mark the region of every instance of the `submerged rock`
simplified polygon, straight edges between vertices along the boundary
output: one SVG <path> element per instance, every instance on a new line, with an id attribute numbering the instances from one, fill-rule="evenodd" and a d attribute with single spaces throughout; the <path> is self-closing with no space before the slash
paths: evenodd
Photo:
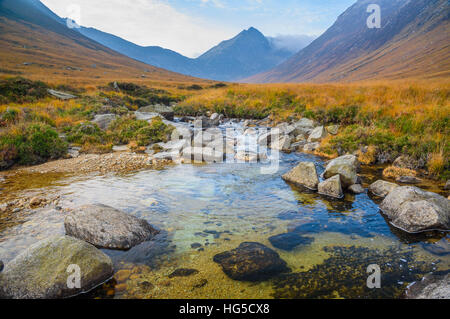
<path id="1" fill-rule="evenodd" d="M 379 207 L 387 216 L 391 221 L 392 225 L 405 231 L 411 233 L 415 233 L 430 230 L 450 230 L 450 204 L 449 200 L 437 194 L 424 191 L 416 187 L 407 186 L 405 187 L 398 187 L 389 193 Z"/>
<path id="2" fill-rule="evenodd" d="M 306 187 L 312 190 L 317 190 L 318 185 L 319 183 L 319 179 L 317 173 L 315 164 L 312 162 L 300 162 L 296 167 L 286 174 L 281 177 L 286 181 L 298 185 Z"/>
<path id="3" fill-rule="evenodd" d="M 341 180 L 339 175 L 336 175 L 322 182 L 318 185 L 318 190 L 319 194 L 328 196 L 340 199 L 340 198 L 344 197 L 344 195 L 341 184 Z"/>
<path id="4" fill-rule="evenodd" d="M 440 256 L 450 255 L 450 241 L 445 238 L 444 238 L 439 241 L 435 243 L 422 243 L 422 247 L 427 251 L 431 253 Z"/>
<path id="5" fill-rule="evenodd" d="M 314 240 L 313 238 L 301 236 L 295 233 L 287 233 L 278 235 L 269 238 L 270 243 L 276 248 L 288 251 L 290 251 L 300 245 L 307 245 L 311 244 Z"/>
<path id="6" fill-rule="evenodd" d="M 358 177 L 357 173 L 359 168 L 359 163 L 357 157 L 353 155 L 346 155 L 337 158 L 329 162 L 326 168 L 323 176 L 327 179 L 336 175 L 340 175 L 342 186 L 346 188 L 358 182 Z"/>
<path id="7" fill-rule="evenodd" d="M 127 250 L 145 241 L 149 240 L 160 232 L 155 229 L 145 220 L 137 218 L 119 210 L 103 205 L 86 205 L 75 210 L 65 218 L 65 224 L 66 234 L 86 241 L 98 247 L 110 249 L 114 249 Z"/>
<path id="8" fill-rule="evenodd" d="M 414 283 L 408 287 L 405 293 L 405 297 L 408 299 L 450 299 L 450 272 L 445 275 L 437 275 L 429 274 L 423 277 L 421 281 Z"/>
<path id="9" fill-rule="evenodd" d="M 181 269 L 177 269 L 168 276 L 169 278 L 180 277 L 186 277 L 200 273 L 199 272 L 199 271 L 195 269 L 189 269 L 179 268 Z"/>
<path id="10" fill-rule="evenodd" d="M 369 192 L 376 196 L 384 198 L 385 197 L 392 191 L 398 187 L 399 187 L 399 185 L 385 181 L 381 180 L 378 180 L 369 186 Z"/>
<path id="11" fill-rule="evenodd" d="M 266 280 L 281 273 L 288 272 L 290 271 L 286 264 L 275 251 L 259 243 L 249 242 L 243 242 L 238 248 L 215 255 L 213 260 L 221 266 L 226 275 L 235 280 L 242 281 L 249 281 L 254 282 Z"/>
<path id="12" fill-rule="evenodd" d="M 88 243 L 69 236 L 54 236 L 33 245 L 6 265 L 5 270 L 0 277 L 0 298 L 27 299 L 44 299 L 65 298 L 89 291 L 105 282 L 113 276 L 113 268 L 111 260 L 108 256 Z M 75 273 L 77 267 L 79 267 L 81 279 L 79 288 L 68 288 L 68 282 L 71 274 Z"/>

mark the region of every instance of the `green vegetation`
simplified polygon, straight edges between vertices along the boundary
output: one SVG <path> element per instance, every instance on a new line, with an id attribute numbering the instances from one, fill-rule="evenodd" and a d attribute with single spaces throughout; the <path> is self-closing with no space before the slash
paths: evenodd
<path id="1" fill-rule="evenodd" d="M 44 83 L 40 81 L 33 81 L 23 78 L 19 77 L 15 77 L 2 80 L 0 80 L 0 104 L 34 102 L 48 96 L 47 90 L 49 87 Z"/>

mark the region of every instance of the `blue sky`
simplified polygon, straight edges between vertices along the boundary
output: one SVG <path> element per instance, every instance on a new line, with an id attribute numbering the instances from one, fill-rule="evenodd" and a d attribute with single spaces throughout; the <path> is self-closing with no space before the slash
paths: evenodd
<path id="1" fill-rule="evenodd" d="M 153 45 L 171 49 L 187 56 L 194 57 L 206 51 L 223 40 L 231 38 L 241 31 L 252 26 L 258 29 L 267 36 L 290 35 L 319 35 L 332 25 L 338 16 L 357 0 L 173 0 L 42 0 L 42 2 L 60 16 L 74 18 L 81 25 L 94 28 L 114 34 L 140 45 L 147 46 Z"/>

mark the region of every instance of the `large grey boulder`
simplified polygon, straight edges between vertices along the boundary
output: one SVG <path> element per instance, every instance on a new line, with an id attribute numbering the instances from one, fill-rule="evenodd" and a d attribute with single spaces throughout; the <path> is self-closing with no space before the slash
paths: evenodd
<path id="1" fill-rule="evenodd" d="M 348 189 L 351 193 L 356 194 L 361 194 L 365 192 L 365 190 L 361 184 L 353 184 L 355 185 L 351 185 Z"/>
<path id="2" fill-rule="evenodd" d="M 305 152 L 313 152 L 319 148 L 320 147 L 320 143 L 316 142 L 312 143 L 308 143 L 304 145 L 303 150 Z"/>
<path id="3" fill-rule="evenodd" d="M 25 299 L 48 299 L 72 297 L 81 293 L 87 292 L 109 280 L 113 275 L 113 267 L 111 259 L 105 254 L 90 244 L 69 236 L 54 236 L 39 242 L 33 245 L 7 264 L 4 270 L 0 275 L 0 298 Z M 68 283 L 78 284 L 68 276 L 74 275 L 78 268 L 80 276 L 80 286 L 74 285 L 69 287 Z"/>
<path id="4" fill-rule="evenodd" d="M 399 185 L 389 182 L 381 180 L 378 180 L 370 185 L 369 188 L 369 192 L 376 196 L 384 198 L 385 197 L 393 190 L 398 187 L 399 187 Z"/>
<path id="5" fill-rule="evenodd" d="M 346 188 L 356 183 L 357 185 L 358 177 L 357 173 L 359 169 L 359 163 L 356 156 L 352 155 L 346 155 L 337 158 L 329 162 L 326 168 L 323 176 L 327 179 L 336 175 L 340 175 L 341 179 L 342 187 Z"/>
<path id="6" fill-rule="evenodd" d="M 390 220 L 392 225 L 405 231 L 411 233 L 416 233 L 429 230 L 450 230 L 450 201 L 442 196 L 437 194 L 425 191 L 416 187 L 407 186 L 405 187 L 397 187 L 390 192 L 381 204 L 380 208 L 387 216 Z"/>
<path id="7" fill-rule="evenodd" d="M 104 130 L 108 128 L 109 124 L 117 118 L 117 115 L 113 114 L 102 114 L 100 115 L 96 115 L 92 122 L 93 123 L 97 124 L 97 125 L 100 129 Z"/>
<path id="8" fill-rule="evenodd" d="M 331 197 L 340 199 L 340 198 L 344 197 L 344 195 L 341 184 L 340 177 L 339 175 L 335 175 L 335 176 L 328 179 L 322 182 L 318 185 L 318 190 L 319 194 L 329 196 Z"/>
<path id="9" fill-rule="evenodd" d="M 429 274 L 424 277 L 421 281 L 411 284 L 407 289 L 404 296 L 408 299 L 450 299 L 450 272 L 445 275 L 437 275 Z"/>
<path id="10" fill-rule="evenodd" d="M 318 184 L 319 184 L 319 180 L 314 162 L 300 162 L 296 167 L 286 174 L 281 177 L 286 181 L 298 185 L 306 187 L 312 190 L 317 190 Z"/>
<path id="11" fill-rule="evenodd" d="M 86 205 L 76 209 L 66 216 L 64 224 L 67 235 L 75 237 L 90 243 L 98 247 L 110 249 L 127 250 L 145 241 L 149 240 L 160 232 L 153 228 L 147 221 L 137 218 L 126 213 L 105 205 Z"/>
<path id="12" fill-rule="evenodd" d="M 77 98 L 77 96 L 67 93 L 50 89 L 47 89 L 48 93 L 57 98 L 63 100 L 68 100 Z"/>
<path id="13" fill-rule="evenodd" d="M 322 126 L 319 127 L 315 128 L 311 133 L 308 139 L 308 142 L 311 143 L 315 142 L 319 142 L 328 135 L 324 127 Z"/>

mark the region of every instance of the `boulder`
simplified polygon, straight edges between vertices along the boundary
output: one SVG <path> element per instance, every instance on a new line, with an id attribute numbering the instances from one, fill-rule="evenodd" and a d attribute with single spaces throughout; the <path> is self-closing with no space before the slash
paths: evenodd
<path id="1" fill-rule="evenodd" d="M 280 151 L 285 151 L 285 152 L 290 150 L 290 148 L 292 140 L 288 135 L 281 135 L 283 136 L 279 136 L 279 138 L 274 140 L 272 139 L 271 145 L 271 149 L 277 150 Z"/>
<path id="2" fill-rule="evenodd" d="M 304 145 L 303 150 L 305 152 L 312 152 L 316 150 L 320 147 L 320 143 L 316 142 L 314 143 L 308 143 Z"/>
<path id="3" fill-rule="evenodd" d="M 151 105 L 140 108 L 138 111 L 142 113 L 157 113 L 164 117 L 166 120 L 173 121 L 174 119 L 174 111 L 172 107 L 164 105 L 158 104 L 154 104 L 156 105 Z"/>
<path id="4" fill-rule="evenodd" d="M 273 250 L 259 243 L 247 242 L 243 242 L 238 248 L 215 255 L 213 260 L 221 266 L 225 274 L 232 279 L 240 281 L 246 281 L 255 282 L 267 280 L 281 273 L 288 272 L 290 271 L 285 261 L 281 259 L 279 255 Z"/>
<path id="5" fill-rule="evenodd" d="M 49 89 L 47 90 L 49 94 L 59 99 L 64 100 L 68 100 L 77 98 L 76 96 L 71 94 L 59 91 Z"/>
<path id="6" fill-rule="evenodd" d="M 314 238 L 309 237 L 305 237 L 295 233 L 287 233 L 278 235 L 269 238 L 270 243 L 276 248 L 287 251 L 291 251 L 297 247 L 301 245 L 307 245 L 311 244 L 314 240 Z"/>
<path id="7" fill-rule="evenodd" d="M 354 194 L 361 194 L 365 192 L 365 190 L 362 186 L 361 184 L 356 184 L 352 185 L 347 189 Z"/>
<path id="8" fill-rule="evenodd" d="M 258 137 L 258 144 L 262 146 L 269 146 L 271 142 L 272 134 L 274 134 L 269 131 L 262 134 Z"/>
<path id="9" fill-rule="evenodd" d="M 303 118 L 292 126 L 296 127 L 295 128 L 294 134 L 297 135 L 303 134 L 305 135 L 309 135 L 313 130 L 315 126 L 315 122 L 312 120 L 304 118 Z"/>
<path id="10" fill-rule="evenodd" d="M 296 167 L 286 174 L 281 177 L 286 181 L 298 185 L 306 187 L 312 190 L 317 190 L 318 185 L 319 183 L 319 179 L 317 173 L 315 164 L 312 162 L 300 162 Z"/>
<path id="11" fill-rule="evenodd" d="M 299 151 L 303 150 L 304 147 L 306 143 L 304 142 L 296 142 L 292 144 L 291 143 L 290 150 L 295 151 Z"/>
<path id="12" fill-rule="evenodd" d="M 152 239 L 159 231 L 153 228 L 147 221 L 137 218 L 119 210 L 103 205 L 86 205 L 76 209 L 66 216 L 64 224 L 67 235 L 75 237 L 90 243 L 98 247 L 110 249 L 127 250 L 145 241 Z"/>
<path id="13" fill-rule="evenodd" d="M 330 125 L 332 126 L 327 126 L 326 129 L 327 132 L 332 135 L 337 135 L 340 127 L 339 125 Z"/>
<path id="14" fill-rule="evenodd" d="M 322 182 L 318 185 L 318 190 L 319 194 L 328 196 L 340 199 L 340 198 L 344 197 L 344 195 L 341 184 L 341 180 L 339 175 L 336 175 Z"/>
<path id="15" fill-rule="evenodd" d="M 359 167 L 359 163 L 357 157 L 353 155 L 346 155 L 337 158 L 329 162 L 326 168 L 323 176 L 327 179 L 336 175 L 340 175 L 342 186 L 346 188 L 354 184 L 357 184 L 358 178 L 357 174 Z"/>
<path id="16" fill-rule="evenodd" d="M 401 176 L 397 178 L 396 177 L 396 182 L 404 184 L 417 184 L 421 182 L 422 181 L 418 178 L 413 176 Z"/>
<path id="17" fill-rule="evenodd" d="M 384 198 L 385 197 L 393 190 L 398 187 L 399 187 L 399 185 L 385 181 L 381 180 L 378 180 L 369 186 L 369 192 L 376 196 Z"/>
<path id="18" fill-rule="evenodd" d="M 405 231 L 411 233 L 416 233 L 431 230 L 450 230 L 450 204 L 449 200 L 437 194 L 425 191 L 419 188 L 411 186 L 405 186 L 393 189 L 381 203 L 380 208 L 383 212 L 390 220 L 392 225 Z"/>
<path id="19" fill-rule="evenodd" d="M 315 128 L 311 133 L 308 139 L 308 142 L 311 143 L 315 142 L 319 142 L 328 135 L 324 127 L 322 126 L 319 127 Z"/>
<path id="20" fill-rule="evenodd" d="M 236 160 L 246 162 L 255 163 L 259 160 L 263 160 L 267 158 L 267 154 L 263 153 L 256 153 L 248 151 L 245 151 L 241 150 L 236 153 L 235 158 Z"/>
<path id="21" fill-rule="evenodd" d="M 6 265 L 5 269 L 0 276 L 0 298 L 25 299 L 50 299 L 71 297 L 91 290 L 109 280 L 113 275 L 113 267 L 111 259 L 104 253 L 88 243 L 69 236 L 54 236 L 34 244 Z M 71 281 L 69 276 L 74 273 L 79 266 L 80 282 L 81 286 L 77 288 L 69 288 L 68 283 L 77 283 Z"/>
<path id="22" fill-rule="evenodd" d="M 295 126 L 290 125 L 287 123 L 282 123 L 278 125 L 274 128 L 279 130 L 279 134 L 282 135 L 289 135 L 293 134 L 296 128 L 295 127 Z"/>
<path id="23" fill-rule="evenodd" d="M 98 127 L 103 130 L 107 129 L 111 122 L 115 120 L 117 117 L 117 115 L 113 114 L 103 114 L 99 115 L 96 115 L 92 121 L 92 123 L 98 124 L 97 125 Z"/>
<path id="24" fill-rule="evenodd" d="M 160 143 L 156 144 L 159 145 L 163 151 L 169 152 L 177 154 L 180 154 L 183 149 L 190 146 L 190 142 L 186 140 L 173 140 L 166 143 Z"/>
<path id="25" fill-rule="evenodd" d="M 213 124 L 211 120 L 207 117 L 202 116 L 197 118 L 194 121 L 194 127 L 198 129 L 202 128 L 203 129 L 209 128 L 213 126 Z"/>
<path id="26" fill-rule="evenodd" d="M 405 293 L 405 297 L 408 299 L 450 299 L 450 273 L 443 275 L 428 274 L 420 281 L 409 285 Z"/>

